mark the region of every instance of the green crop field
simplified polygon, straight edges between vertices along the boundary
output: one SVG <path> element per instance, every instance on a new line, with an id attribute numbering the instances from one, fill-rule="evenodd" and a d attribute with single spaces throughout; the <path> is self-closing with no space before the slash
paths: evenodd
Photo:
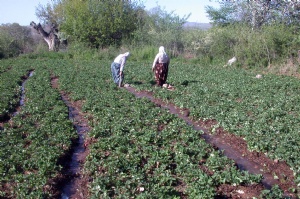
<path id="1" fill-rule="evenodd" d="M 65 91 L 72 101 L 82 101 L 82 111 L 88 114 L 89 125 L 91 129 L 86 136 L 93 139 L 82 172 L 89 180 L 87 188 L 90 198 L 213 198 L 217 196 L 217 188 L 224 184 L 235 186 L 246 186 L 261 183 L 262 176 L 250 174 L 237 168 L 234 162 L 226 157 L 222 152 L 209 145 L 201 137 L 202 131 L 196 131 L 184 121 L 166 110 L 158 107 L 146 98 L 138 98 L 125 89 L 119 89 L 113 83 L 110 71 L 111 60 L 74 60 L 45 58 L 41 59 L 21 59 L 0 60 L 1 97 L 0 106 L 0 114 L 2 118 L 13 111 L 20 98 L 23 79 L 33 70 L 33 75 L 26 80 L 24 104 L 19 111 L 0 131 L 0 198 L 52 198 L 56 179 L 62 171 L 61 159 L 69 153 L 72 146 L 72 141 L 78 137 L 77 133 L 68 117 L 68 108 L 61 99 L 59 91 Z M 171 61 L 169 72 L 168 83 L 175 87 L 174 91 L 153 87 L 153 75 L 151 71 L 151 62 L 136 62 L 129 59 L 125 68 L 125 81 L 137 90 L 153 91 L 153 96 L 181 108 L 190 109 L 190 117 L 195 120 L 201 119 L 205 120 L 214 119 L 219 123 L 215 126 L 221 126 L 229 132 L 242 137 L 246 140 L 250 151 L 262 152 L 272 159 L 286 162 L 294 174 L 295 184 L 300 187 L 300 139 L 299 135 L 300 91 L 300 83 L 298 79 L 284 76 L 266 75 L 259 79 L 255 78 L 256 74 L 240 69 L 217 67 L 179 61 Z M 256 198 L 273 198 L 267 190 L 263 190 Z M 54 76 L 58 78 L 58 89 L 52 87 L 50 79 Z M 204 160 L 203 167 L 212 172 L 206 172 L 198 166 L 200 160 Z M 277 196 L 282 194 L 281 190 L 277 190 Z"/>

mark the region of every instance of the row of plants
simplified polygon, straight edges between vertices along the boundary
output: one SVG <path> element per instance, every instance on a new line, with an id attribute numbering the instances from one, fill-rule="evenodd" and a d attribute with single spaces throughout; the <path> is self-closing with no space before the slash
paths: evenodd
<path id="1" fill-rule="evenodd" d="M 183 197 L 194 198 L 212 198 L 217 196 L 216 190 L 219 185 L 226 184 L 234 186 L 260 183 L 262 175 L 251 175 L 244 171 L 239 171 L 232 160 L 225 158 L 221 151 L 217 151 L 200 138 L 201 132 L 194 130 L 183 121 L 165 110 L 157 107 L 148 100 L 143 98 L 139 99 L 124 89 L 118 89 L 111 79 L 110 68 L 110 61 L 85 61 L 67 62 L 63 60 L 57 60 L 51 63 L 51 69 L 55 75 L 59 77 L 60 89 L 68 92 L 73 100 L 80 100 L 84 102 L 83 110 L 93 116 L 89 121 L 92 128 L 88 136 L 96 140 L 90 147 L 90 152 L 84 166 L 84 173 L 92 179 L 89 185 L 90 198 L 119 198 L 123 197 L 127 198 L 134 197 L 143 198 L 147 197 L 162 198 L 170 197 L 177 198 Z M 147 63 L 131 63 L 127 61 L 125 81 L 141 89 L 151 88 L 152 74 L 144 71 L 151 70 Z M 153 88 L 152 92 L 159 93 L 164 91 L 159 88 Z M 201 166 L 205 167 L 209 172 L 200 169 Z"/>
<path id="2" fill-rule="evenodd" d="M 212 198 L 216 196 L 216 188 L 224 183 L 233 186 L 261 183 L 261 176 L 251 175 L 244 171 L 239 171 L 232 160 L 225 158 L 221 151 L 217 151 L 201 139 L 201 132 L 194 130 L 179 118 L 156 106 L 146 99 L 136 97 L 124 89 L 118 89 L 111 79 L 109 60 L 79 60 L 49 59 L 45 57 L 41 60 L 27 59 L 11 61 L 21 67 L 28 66 L 34 70 L 34 75 L 27 80 L 25 94 L 25 105 L 19 114 L 13 118 L 13 125 L 6 125 L 1 132 L 1 175 L 6 177 L 0 182 L 10 188 L 11 192 L 1 192 L 3 197 L 27 198 L 50 197 L 51 180 L 57 176 L 61 169 L 58 159 L 70 149 L 71 143 L 77 136 L 68 117 L 68 111 L 57 91 L 51 87 L 50 74 L 59 77 L 59 89 L 69 93 L 70 98 L 75 101 L 79 100 L 83 102 L 83 111 L 89 113 L 89 123 L 92 128 L 87 137 L 94 138 L 95 142 L 90 147 L 90 151 L 83 169 L 84 173 L 91 181 L 89 185 L 90 198 L 121 197 L 165 197 Z M 194 119 L 217 119 L 220 125 L 229 131 L 245 138 L 251 150 L 263 151 L 271 157 L 287 161 L 295 172 L 296 182 L 299 175 L 296 156 L 298 146 L 296 123 L 298 114 L 296 93 L 298 84 L 296 79 L 267 75 L 260 79 L 254 78 L 255 74 L 239 69 L 229 69 L 218 66 L 205 66 L 177 61 L 171 62 L 168 82 L 175 86 L 175 91 L 170 91 L 153 87 L 153 76 L 150 62 L 132 62 L 128 60 L 125 70 L 125 83 L 129 83 L 138 90 L 154 91 L 154 96 L 182 108 L 189 108 Z M 8 67 L 0 74 L 6 76 L 12 70 Z M 261 192 L 261 197 L 270 198 L 265 192 Z M 278 134 L 273 132 L 271 126 L 278 129 Z M 288 124 L 285 116 L 290 116 Z M 281 129 L 277 125 L 287 126 Z M 259 130 L 265 133 L 259 135 Z M 12 95 L 10 101 L 16 97 Z M 269 116 L 274 116 L 273 121 Z M 287 128 L 286 132 L 280 131 Z"/>
<path id="3" fill-rule="evenodd" d="M 11 60 L 11 65 L 1 73 L 1 77 L 10 77 L 10 79 L 5 79 L 5 85 L 19 88 L 20 81 L 20 77 L 26 75 L 28 69 L 34 69 L 33 75 L 26 80 L 25 89 L 25 102 L 21 109 L 0 131 L 0 174 L 1 178 L 0 194 L 0 198 L 51 198 L 56 197 L 57 181 L 64 163 L 60 160 L 69 153 L 73 142 L 77 137 L 76 131 L 68 117 L 68 109 L 61 99 L 58 91 L 52 88 L 50 81 L 50 72 L 42 65 L 40 65 L 40 61 L 32 60 L 22 59 L 20 60 Z M 0 92 L 5 91 L 10 94 L 6 95 L 9 101 L 20 100 L 19 95 L 13 95 L 13 90 L 9 91 L 1 87 Z M 2 104 L 7 101 L 1 101 Z"/>
<path id="4" fill-rule="evenodd" d="M 18 60 L 14 60 L 10 59 L 12 60 L 0 60 L 0 89 L 1 93 L 0 110 L 0 118 L 5 118 L 9 117 L 9 113 L 13 111 L 18 104 L 19 104 L 22 91 L 22 83 L 25 78 L 29 75 L 29 71 L 32 69 L 30 65 L 25 65 L 22 61 Z"/>
<path id="5" fill-rule="evenodd" d="M 247 141 L 249 150 L 263 152 L 271 158 L 281 161 L 286 161 L 294 172 L 295 182 L 300 187 L 300 157 L 298 152 L 300 148 L 299 127 L 300 118 L 299 117 L 300 112 L 299 99 L 300 83 L 297 78 L 268 74 L 262 75 L 262 78 L 256 78 L 257 73 L 241 69 L 231 68 L 226 68 L 216 65 L 202 65 L 181 61 L 173 61 L 170 66 L 168 82 L 176 87 L 175 91 L 171 92 L 164 90 L 155 91 L 155 97 L 160 98 L 167 102 L 173 103 L 177 106 L 183 108 L 188 108 L 190 111 L 190 115 L 194 120 L 203 119 L 207 120 L 216 119 L 221 127 L 230 132 L 242 137 Z M 134 84 L 140 90 L 144 90 L 153 91 L 152 84 L 153 75 L 149 75 L 149 64 L 139 65 L 132 64 L 128 76 L 128 83 Z M 142 84 L 135 84 L 138 80 L 145 83 Z"/>

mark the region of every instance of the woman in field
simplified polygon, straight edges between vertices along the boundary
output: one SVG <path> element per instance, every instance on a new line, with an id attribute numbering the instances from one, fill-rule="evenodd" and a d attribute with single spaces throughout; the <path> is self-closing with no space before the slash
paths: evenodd
<path id="1" fill-rule="evenodd" d="M 111 65 L 111 70 L 114 83 L 115 83 L 121 87 L 124 79 L 124 75 L 123 71 L 126 63 L 126 61 L 130 53 L 128 52 L 126 52 L 126 53 L 118 55 L 114 60 Z"/>
<path id="2" fill-rule="evenodd" d="M 163 86 L 166 82 L 168 74 L 168 68 L 170 60 L 168 56 L 165 51 L 163 46 L 160 46 L 159 48 L 159 52 L 156 56 L 153 63 L 152 68 L 152 70 L 155 74 L 156 85 L 159 86 Z"/>

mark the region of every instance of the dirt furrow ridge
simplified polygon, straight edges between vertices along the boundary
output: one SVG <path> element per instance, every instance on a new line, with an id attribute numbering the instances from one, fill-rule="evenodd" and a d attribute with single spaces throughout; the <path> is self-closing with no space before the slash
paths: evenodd
<path id="1" fill-rule="evenodd" d="M 225 131 L 222 127 L 215 128 L 217 121 L 213 120 L 201 120 L 193 121 L 189 116 L 189 110 L 185 108 L 181 108 L 177 107 L 173 104 L 164 102 L 160 99 L 154 98 L 152 92 L 144 91 L 136 91 L 132 86 L 124 88 L 139 98 L 147 98 L 160 107 L 169 110 L 169 112 L 176 115 L 190 125 L 196 130 L 203 131 L 202 137 L 205 141 L 218 149 L 223 151 L 224 155 L 233 160 L 234 160 L 237 166 L 241 170 L 245 170 L 252 174 L 261 174 L 263 177 L 262 183 L 266 189 L 271 189 L 274 185 L 278 185 L 284 192 L 284 195 L 289 198 L 298 198 L 295 194 L 290 191 L 291 187 L 296 190 L 297 186 L 295 185 L 293 173 L 287 163 L 283 161 L 273 160 L 267 157 L 264 153 L 248 150 L 246 141 L 242 138 Z M 212 131 L 214 127 L 215 129 L 213 134 Z"/>
<path id="2" fill-rule="evenodd" d="M 62 99 L 68 108 L 69 110 L 69 119 L 72 120 L 74 126 L 76 130 L 78 135 L 78 139 L 72 148 L 71 155 L 70 153 L 71 158 L 67 160 L 66 166 L 63 170 L 61 183 L 61 199 L 70 199 L 74 198 L 79 199 L 83 199 L 87 198 L 88 194 L 87 185 L 88 181 L 86 177 L 82 173 L 82 166 L 85 161 L 86 157 L 89 153 L 88 147 L 86 146 L 85 137 L 88 131 L 90 131 L 90 126 L 88 125 L 88 121 L 85 116 L 81 111 L 82 103 L 79 101 L 75 102 L 71 100 L 66 92 L 59 90 Z M 51 77 L 51 83 L 53 88 L 59 89 L 58 81 L 58 77 Z"/>

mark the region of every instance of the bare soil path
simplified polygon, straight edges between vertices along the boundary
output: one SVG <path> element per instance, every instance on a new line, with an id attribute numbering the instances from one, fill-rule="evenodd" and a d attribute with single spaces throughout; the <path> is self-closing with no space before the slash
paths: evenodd
<path id="1" fill-rule="evenodd" d="M 296 194 L 291 192 L 291 188 L 298 189 L 294 182 L 294 178 L 293 173 L 289 166 L 284 161 L 273 160 L 269 158 L 263 153 L 248 150 L 246 141 L 242 138 L 225 131 L 222 127 L 218 127 L 212 135 L 211 131 L 218 122 L 214 120 L 204 121 L 203 120 L 193 121 L 189 116 L 189 110 L 187 109 L 177 107 L 173 104 L 167 104 L 161 100 L 153 97 L 153 93 L 145 91 L 137 91 L 132 87 L 126 87 L 126 89 L 137 97 L 145 97 L 149 99 L 158 106 L 169 110 L 169 112 L 176 115 L 185 121 L 196 130 L 200 130 L 204 132 L 202 138 L 215 147 L 220 150 L 222 150 L 227 157 L 235 161 L 238 168 L 242 170 L 246 170 L 252 174 L 259 174 L 263 175 L 263 184 L 266 189 L 270 189 L 273 185 L 278 185 L 284 192 L 285 197 L 292 198 L 297 198 Z M 248 188 L 237 198 L 247 198 L 255 196 L 261 187 L 253 186 L 252 188 Z M 227 192 L 230 198 L 236 198 L 231 194 L 242 188 L 238 187 L 229 187 L 224 185 L 219 188 L 222 193 Z M 245 192 L 249 194 L 245 197 Z M 274 176 L 278 176 L 275 179 Z"/>
<path id="2" fill-rule="evenodd" d="M 139 98 L 144 97 L 149 99 L 158 106 L 169 110 L 173 114 L 184 120 L 196 130 L 204 131 L 202 138 L 219 150 L 222 150 L 227 157 L 235 161 L 238 168 L 242 170 L 246 170 L 252 174 L 260 174 L 264 176 L 263 185 L 239 186 L 222 185 L 217 189 L 217 193 L 223 197 L 216 197 L 219 198 L 249 198 L 258 197 L 260 193 L 263 189 L 270 189 L 272 186 L 277 185 L 284 191 L 285 197 L 292 198 L 298 198 L 294 193 L 290 192 L 290 188 L 296 188 L 293 174 L 289 167 L 285 162 L 269 159 L 264 153 L 252 152 L 248 150 L 246 141 L 242 138 L 225 131 L 221 127 L 217 128 L 214 134 L 209 133 L 217 122 L 213 120 L 207 121 L 199 120 L 194 122 L 189 116 L 189 110 L 176 107 L 174 104 L 167 104 L 160 99 L 153 98 L 153 93 L 145 91 L 137 91 L 132 87 L 125 88 Z M 69 198 L 79 199 L 88 197 L 88 193 L 87 186 L 89 177 L 82 175 L 79 170 L 72 174 L 71 175 L 69 170 L 64 177 L 67 179 L 65 188 Z M 74 110 L 74 121 L 79 127 L 84 127 L 84 132 L 87 132 L 89 128 L 87 122 L 86 116 L 81 112 L 82 102 L 71 102 L 66 92 L 60 91 L 62 98 L 67 102 L 67 106 Z M 89 152 L 88 147 L 85 151 L 78 155 L 78 161 L 82 164 Z M 52 86 L 58 88 L 57 78 L 52 78 Z M 87 147 L 91 141 L 87 139 L 85 142 L 84 146 Z M 200 169 L 206 170 L 200 164 Z M 274 179 L 275 174 L 278 178 Z"/>
<path id="3" fill-rule="evenodd" d="M 294 176 L 288 165 L 284 162 L 270 159 L 263 153 L 253 152 L 248 150 L 246 141 L 241 137 L 236 136 L 225 131 L 220 127 L 217 128 L 214 134 L 211 134 L 211 130 L 217 122 L 213 120 L 207 121 L 200 120 L 194 121 L 189 117 L 189 110 L 176 107 L 174 104 L 167 104 L 161 100 L 153 97 L 153 93 L 145 91 L 138 92 L 132 87 L 127 87 L 126 89 L 138 98 L 145 97 L 149 99 L 158 106 L 169 110 L 173 114 L 184 120 L 196 130 L 204 131 L 202 138 L 219 150 L 223 150 L 225 155 L 236 162 L 237 167 L 242 170 L 246 170 L 253 174 L 260 174 L 264 176 L 263 185 L 243 186 L 238 186 L 222 185 L 217 189 L 217 193 L 223 196 L 220 198 L 251 198 L 259 196 L 260 191 L 265 188 L 269 189 L 276 184 L 285 192 L 285 196 L 289 198 L 298 198 L 295 194 L 290 191 L 290 188 L 297 188 L 294 182 Z M 60 196 L 71 199 L 77 199 L 88 198 L 88 191 L 87 187 L 89 180 L 88 176 L 84 176 L 80 170 L 89 152 L 88 146 L 93 141 L 85 137 L 90 128 L 88 124 L 88 120 L 87 115 L 81 112 L 83 102 L 79 101 L 75 102 L 71 101 L 67 93 L 63 91 L 59 91 L 62 97 L 69 109 L 69 113 L 75 127 L 79 135 L 78 143 L 74 147 L 73 154 L 59 179 L 54 179 L 58 183 L 56 188 L 61 190 L 54 190 L 56 196 Z M 54 88 L 59 89 L 58 81 L 58 77 L 51 77 L 51 83 Z M 0 128 L 3 128 L 3 124 L 8 122 L 8 120 L 0 122 Z M 206 169 L 199 161 L 199 168 L 204 170 Z M 277 175 L 277 179 L 273 178 Z"/>
<path id="4" fill-rule="evenodd" d="M 88 145 L 85 138 L 87 133 L 90 129 L 86 115 L 81 111 L 82 107 L 82 101 L 77 101 L 75 102 L 71 100 L 66 92 L 60 90 L 60 95 L 67 106 L 69 110 L 69 117 L 73 122 L 74 127 L 75 127 L 78 134 L 79 138 L 73 147 L 72 153 L 69 155 L 72 156 L 68 158 L 67 162 L 64 163 L 65 167 L 63 170 L 62 174 L 58 180 L 59 182 L 57 188 L 61 190 L 57 191 L 60 193 L 62 199 L 84 199 L 88 198 L 88 191 L 87 187 L 88 181 L 88 177 L 85 177 L 82 173 L 82 166 L 85 161 L 86 156 L 89 154 Z M 51 83 L 53 88 L 59 89 L 58 81 L 58 77 L 51 77 Z"/>

